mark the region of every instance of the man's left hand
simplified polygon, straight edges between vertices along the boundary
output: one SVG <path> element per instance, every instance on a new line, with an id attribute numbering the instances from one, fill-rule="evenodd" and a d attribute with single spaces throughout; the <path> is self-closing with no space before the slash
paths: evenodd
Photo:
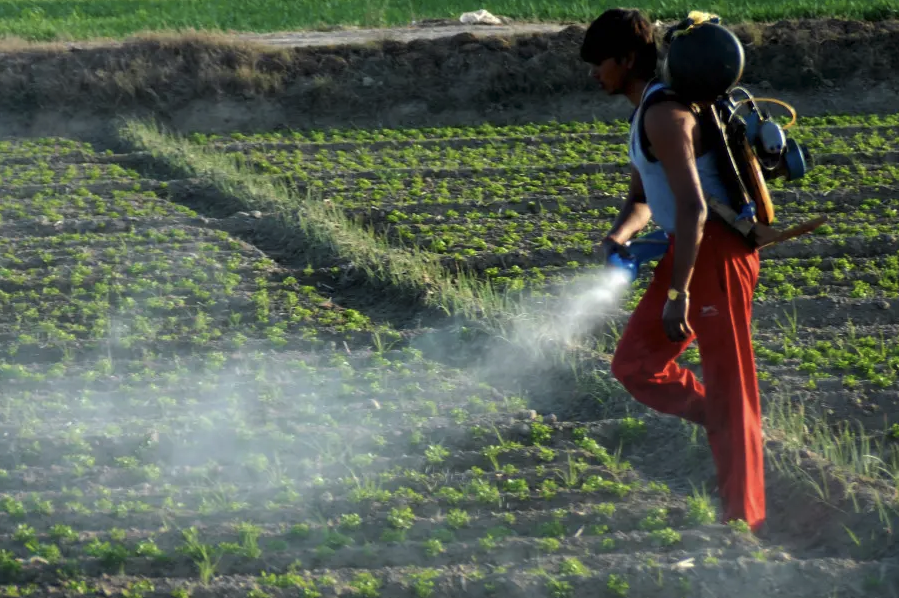
<path id="1" fill-rule="evenodd" d="M 682 296 L 674 300 L 668 299 L 664 307 L 662 316 L 664 329 L 667 337 L 673 342 L 681 342 L 685 341 L 693 335 L 693 331 L 687 320 L 687 316 L 689 308 L 689 301 L 686 296 Z"/>

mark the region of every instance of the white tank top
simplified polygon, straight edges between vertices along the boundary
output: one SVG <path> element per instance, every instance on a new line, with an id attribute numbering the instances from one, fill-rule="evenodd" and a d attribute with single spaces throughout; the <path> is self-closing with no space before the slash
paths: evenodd
<path id="1" fill-rule="evenodd" d="M 676 204 L 663 167 L 660 161 L 650 162 L 640 147 L 639 122 L 642 117 L 642 109 L 645 98 L 651 93 L 666 86 L 662 83 L 655 83 L 648 86 L 643 95 L 640 105 L 636 111 L 630 127 L 629 156 L 631 161 L 640 175 L 643 184 L 648 206 L 656 223 L 669 234 L 675 234 Z M 727 191 L 719 176 L 714 152 L 710 151 L 696 158 L 696 164 L 705 201 L 721 201 L 726 203 Z"/>

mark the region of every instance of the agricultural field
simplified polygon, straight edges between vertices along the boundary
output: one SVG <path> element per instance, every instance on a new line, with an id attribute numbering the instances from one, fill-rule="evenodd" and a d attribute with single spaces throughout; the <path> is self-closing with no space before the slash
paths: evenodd
<path id="1" fill-rule="evenodd" d="M 763 392 L 769 528 L 756 535 L 739 522 L 721 523 L 713 462 L 701 429 L 642 409 L 611 378 L 608 365 L 616 341 L 651 272 L 646 268 L 625 298 L 599 317 L 576 290 L 596 290 L 595 248 L 615 218 L 628 185 L 625 121 L 563 122 L 407 129 L 363 128 L 174 136 L 147 122 L 128 121 L 107 144 L 62 137 L 0 138 L 0 596 L 417 598 L 509 596 L 513 598 L 638 597 L 811 597 L 899 596 L 895 524 L 899 523 L 899 154 L 897 115 L 801 117 L 789 135 L 812 150 L 815 165 L 803 180 L 770 183 L 782 227 L 825 213 L 830 222 L 811 235 L 764 251 L 754 310 L 756 355 Z M 459 3 L 155 2 L 155 13 L 114 2 L 32 3 L 25 9 L 0 0 L 0 33 L 38 40 L 127 35 L 138 30 L 188 27 L 264 31 L 342 23 L 388 24 L 452 16 L 473 8 Z M 896 11 L 893 1 L 764 2 L 729 4 L 729 21 L 826 15 L 883 18 Z M 241 90 L 265 69 L 227 54 L 183 54 L 175 47 L 172 70 L 158 76 L 181 109 L 175 78 L 212 56 L 235 67 L 197 85 Z M 502 0 L 489 11 L 516 19 L 588 20 L 608 5 Z M 114 55 L 97 80 L 118 82 L 99 102 L 128 102 L 125 95 L 166 100 Z M 299 53 L 256 83 L 302 87 L 313 77 Z M 656 19 L 680 18 L 695 5 L 639 1 Z M 692 346 L 680 361 L 702 373 L 698 350 Z M 523 43 L 515 59 L 528 64 L 537 51 Z M 441 59 L 453 69 L 470 44 Z M 374 66 L 393 62 L 394 45 Z"/>
<path id="2" fill-rule="evenodd" d="M 766 255 L 757 310 L 759 363 L 766 388 L 772 518 L 782 528 L 767 540 L 718 522 L 710 458 L 698 431 L 639 410 L 609 384 L 582 388 L 596 406 L 532 410 L 531 396 L 488 384 L 423 352 L 429 330 L 394 327 L 353 308 L 346 267 L 279 264 L 245 240 L 270 214 L 202 206 L 193 180 L 161 176 L 159 163 L 175 159 L 148 142 L 126 155 L 67 140 L 7 141 L 2 145 L 0 287 L 3 325 L 0 511 L 4 531 L 0 556 L 1 595 L 214 596 L 437 596 L 457 594 L 527 596 L 702 596 L 725 583 L 736 597 L 778 590 L 795 596 L 878 595 L 892 583 L 878 558 L 895 552 L 891 539 L 899 454 L 882 425 L 869 438 L 807 425 L 793 401 L 806 397 L 846 419 L 873 413 L 865 423 L 894 417 L 899 349 L 895 341 L 897 264 L 884 247 L 892 242 L 892 119 L 807 119 L 794 133 L 822 158 L 805 182 L 777 187 L 783 223 L 820 212 L 832 215 L 829 230 Z M 326 203 L 363 218 L 396 248 L 421 244 L 427 255 L 466 266 L 504 290 L 556 294 L 566 279 L 589 270 L 591 248 L 610 224 L 622 191 L 622 123 L 516 127 L 192 138 L 189 146 L 199 155 L 246 156 L 264 178 L 286 181 L 299 192 L 292 201 Z M 804 474 L 824 494 L 849 483 L 845 497 L 826 496 L 846 513 L 821 527 L 820 512 L 789 491 Z M 822 472 L 822 458 L 837 462 L 845 478 Z M 611 345 L 593 366 L 576 364 L 596 379 Z M 877 464 L 862 457 L 859 446 L 880 457 Z M 152 165 L 139 149 L 156 151 Z"/>

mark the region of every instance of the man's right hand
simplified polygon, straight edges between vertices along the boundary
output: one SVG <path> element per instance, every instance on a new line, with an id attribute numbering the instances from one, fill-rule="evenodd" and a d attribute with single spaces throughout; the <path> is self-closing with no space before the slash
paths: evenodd
<path id="1" fill-rule="evenodd" d="M 606 265 L 613 254 L 618 254 L 624 257 L 631 257 L 631 254 L 627 251 L 626 247 L 622 244 L 609 237 L 605 237 L 600 244 L 600 265 Z"/>

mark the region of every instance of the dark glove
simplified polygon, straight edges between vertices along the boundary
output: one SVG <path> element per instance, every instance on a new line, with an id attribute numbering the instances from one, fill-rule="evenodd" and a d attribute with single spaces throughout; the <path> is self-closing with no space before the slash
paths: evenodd
<path id="1" fill-rule="evenodd" d="M 606 265 L 613 254 L 617 254 L 627 258 L 632 257 L 625 246 L 606 236 L 600 243 L 600 256 L 599 254 L 600 265 Z"/>

